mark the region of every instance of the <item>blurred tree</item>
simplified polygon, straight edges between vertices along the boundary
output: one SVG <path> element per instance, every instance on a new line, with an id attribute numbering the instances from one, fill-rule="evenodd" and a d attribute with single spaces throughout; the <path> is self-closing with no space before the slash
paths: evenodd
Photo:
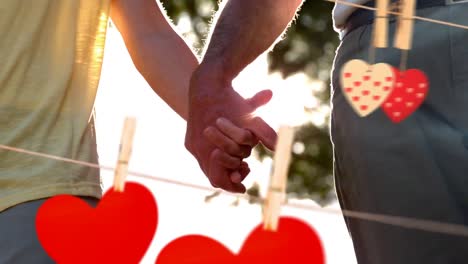
<path id="1" fill-rule="evenodd" d="M 309 198 L 323 205 L 327 204 L 335 199 L 332 174 L 332 150 L 328 130 L 324 127 L 318 127 L 311 122 L 302 126 L 297 129 L 293 146 L 293 150 L 288 179 L 287 191 L 290 198 Z M 257 149 L 257 155 L 261 159 L 273 155 L 261 145 Z"/>
<path id="2" fill-rule="evenodd" d="M 279 43 L 269 55 L 269 66 L 271 71 L 281 72 L 284 78 L 296 73 L 303 72 L 311 78 L 321 80 L 326 88 L 313 95 L 320 99 L 322 105 L 328 104 L 329 98 L 329 75 L 335 50 L 338 43 L 338 36 L 333 30 L 331 15 L 333 4 L 324 1 L 308 0 L 303 4 L 298 17 L 289 29 L 283 41 Z M 288 193 L 292 196 L 303 198 L 310 198 L 322 204 L 327 203 L 333 199 L 332 158 L 332 150 L 328 130 L 328 121 L 325 126 L 321 127 L 309 123 L 298 129 L 293 157 L 288 178 Z M 183 18 L 190 18 L 192 39 L 195 43 L 195 48 L 200 52 L 207 37 L 212 16 L 219 6 L 217 0 L 161 0 L 170 18 L 176 23 Z M 256 149 L 260 159 L 272 155 L 261 146 Z M 259 195 L 258 186 L 252 186 L 248 193 L 252 198 Z M 317 109 L 305 109 L 313 112 Z"/>

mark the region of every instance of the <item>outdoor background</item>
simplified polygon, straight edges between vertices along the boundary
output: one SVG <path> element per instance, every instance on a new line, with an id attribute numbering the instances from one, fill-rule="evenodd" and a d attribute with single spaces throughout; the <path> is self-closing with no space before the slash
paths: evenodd
<path id="1" fill-rule="evenodd" d="M 258 112 L 274 129 L 284 123 L 298 125 L 298 130 L 293 148 L 293 158 L 288 178 L 288 194 L 290 201 L 338 209 L 332 175 L 332 152 L 328 129 L 329 115 L 329 75 L 335 50 L 338 43 L 337 34 L 333 30 L 330 14 L 333 4 L 322 1 L 307 0 L 302 8 L 299 17 L 289 30 L 285 39 L 277 45 L 272 53 L 263 55 L 243 72 L 235 81 L 234 85 L 238 92 L 247 97 L 263 89 L 272 89 L 274 93 L 273 101 Z M 97 127 L 100 162 L 104 165 L 115 165 L 123 120 L 127 116 L 138 117 L 137 131 L 129 170 L 142 172 L 161 177 L 209 187 L 209 183 L 199 168 L 197 162 L 184 148 L 185 121 L 178 116 L 161 100 L 154 93 L 135 69 L 118 32 L 111 24 L 109 28 L 103 71 L 97 102 Z M 173 239 L 186 234 L 203 234 L 218 240 L 236 252 L 252 229 L 261 222 L 261 206 L 240 197 L 229 196 L 224 193 L 208 192 L 160 182 L 131 177 L 127 180 L 143 183 L 153 192 L 158 204 L 159 220 L 156 236 L 143 263 L 153 263 L 160 249 Z M 295 209 L 284 207 L 283 215 L 294 216 L 305 221 L 319 232 L 326 250 L 327 264 L 356 264 L 351 241 L 341 215 Z M 196 50 L 200 51 L 208 33 L 209 23 L 213 13 L 218 7 L 215 0 L 163 0 L 163 4 L 179 31 Z M 271 155 L 260 146 L 248 161 L 253 170 L 246 182 L 251 197 L 264 196 L 271 170 Z M 105 190 L 111 186 L 114 174 L 102 171 Z"/>

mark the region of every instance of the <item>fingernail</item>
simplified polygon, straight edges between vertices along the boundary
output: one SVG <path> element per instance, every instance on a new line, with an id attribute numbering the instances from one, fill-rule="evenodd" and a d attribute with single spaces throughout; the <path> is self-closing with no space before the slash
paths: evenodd
<path id="1" fill-rule="evenodd" d="M 231 181 L 235 183 L 240 183 L 241 181 L 241 176 L 237 173 L 231 176 Z"/>
<path id="2" fill-rule="evenodd" d="M 226 119 L 221 117 L 222 118 L 218 118 L 216 122 L 217 122 L 218 125 L 225 125 L 227 120 Z"/>
<path id="3" fill-rule="evenodd" d="M 211 126 L 206 128 L 205 128 L 203 132 L 205 136 L 206 135 L 209 135 L 211 133 L 212 127 Z"/>

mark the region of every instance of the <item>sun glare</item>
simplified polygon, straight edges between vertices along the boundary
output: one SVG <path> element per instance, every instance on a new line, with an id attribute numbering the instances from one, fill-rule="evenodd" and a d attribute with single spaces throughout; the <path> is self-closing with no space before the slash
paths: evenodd
<path id="1" fill-rule="evenodd" d="M 273 90 L 273 97 L 271 102 L 255 111 L 254 115 L 259 116 L 266 120 L 272 127 L 277 128 L 281 125 L 299 126 L 309 122 L 318 122 L 318 125 L 323 123 L 322 113 L 314 113 L 317 117 L 311 120 L 311 114 L 304 110 L 308 108 L 316 108 L 320 105 L 318 99 L 313 96 L 313 91 L 319 87 L 318 81 L 313 81 L 302 72 L 284 79 L 279 73 L 268 74 L 268 64 L 266 55 L 263 55 L 244 70 L 234 82 L 234 86 L 239 93 L 245 97 L 250 97 L 261 90 L 268 89 Z"/>
<path id="2" fill-rule="evenodd" d="M 93 51 L 93 61 L 102 61 L 103 59 L 104 49 L 108 24 L 108 17 L 109 19 L 108 13 L 103 11 L 100 15 L 99 20 L 99 22 L 96 37 L 96 43 L 95 47 Z"/>

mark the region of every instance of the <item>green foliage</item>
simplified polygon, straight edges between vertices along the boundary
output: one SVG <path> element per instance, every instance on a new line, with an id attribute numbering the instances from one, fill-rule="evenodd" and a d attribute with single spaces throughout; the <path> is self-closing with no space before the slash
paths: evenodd
<path id="1" fill-rule="evenodd" d="M 334 199 L 332 172 L 332 150 L 327 128 L 321 128 L 310 123 L 301 127 L 296 131 L 293 148 L 293 151 L 288 178 L 287 192 L 291 195 L 288 197 L 309 198 L 323 205 L 328 203 Z M 267 157 L 271 157 L 271 153 L 261 145 L 257 149 L 257 153 L 260 159 Z"/>
<path id="2" fill-rule="evenodd" d="M 325 83 L 329 84 L 329 75 L 335 50 L 338 43 L 338 37 L 332 26 L 331 12 L 333 4 L 320 0 L 308 0 L 303 4 L 298 17 L 289 29 L 284 39 L 274 49 L 269 55 L 269 66 L 271 71 L 282 72 L 283 78 L 299 72 L 303 72 L 312 78 L 321 80 Z M 332 150 L 327 127 L 318 127 L 310 123 L 298 129 L 296 137 L 296 147 L 302 145 L 304 149 L 293 154 L 288 180 L 288 193 L 299 198 L 310 198 L 322 204 L 329 202 L 334 197 L 333 190 L 332 167 Z M 196 37 L 195 48 L 201 51 L 204 41 L 207 37 L 212 16 L 218 6 L 217 0 L 161 0 L 170 17 L 176 22 L 183 16 L 188 16 L 192 22 L 192 30 Z M 315 94 L 324 104 L 328 104 L 329 96 L 329 89 L 324 89 L 321 93 Z M 259 196 L 258 186 L 252 186 L 248 193 L 254 200 Z M 272 155 L 261 146 L 256 149 L 260 158 Z"/>
<path id="3" fill-rule="evenodd" d="M 204 42 L 208 35 L 210 24 L 213 15 L 219 7 L 218 1 L 214 0 L 160 0 L 167 13 L 172 20 L 177 23 L 178 20 L 183 16 L 188 16 L 191 21 L 192 32 L 197 36 L 197 38 L 194 44 L 194 48 L 201 52 Z"/>
<path id="4" fill-rule="evenodd" d="M 309 0 L 304 3 L 295 22 L 290 27 L 284 40 L 278 44 L 270 55 L 270 70 L 282 72 L 284 77 L 299 72 L 304 72 L 313 78 L 318 78 L 327 82 L 335 49 L 338 43 L 337 33 L 333 31 L 332 20 L 330 15 L 333 6 L 329 3 L 319 0 Z"/>

